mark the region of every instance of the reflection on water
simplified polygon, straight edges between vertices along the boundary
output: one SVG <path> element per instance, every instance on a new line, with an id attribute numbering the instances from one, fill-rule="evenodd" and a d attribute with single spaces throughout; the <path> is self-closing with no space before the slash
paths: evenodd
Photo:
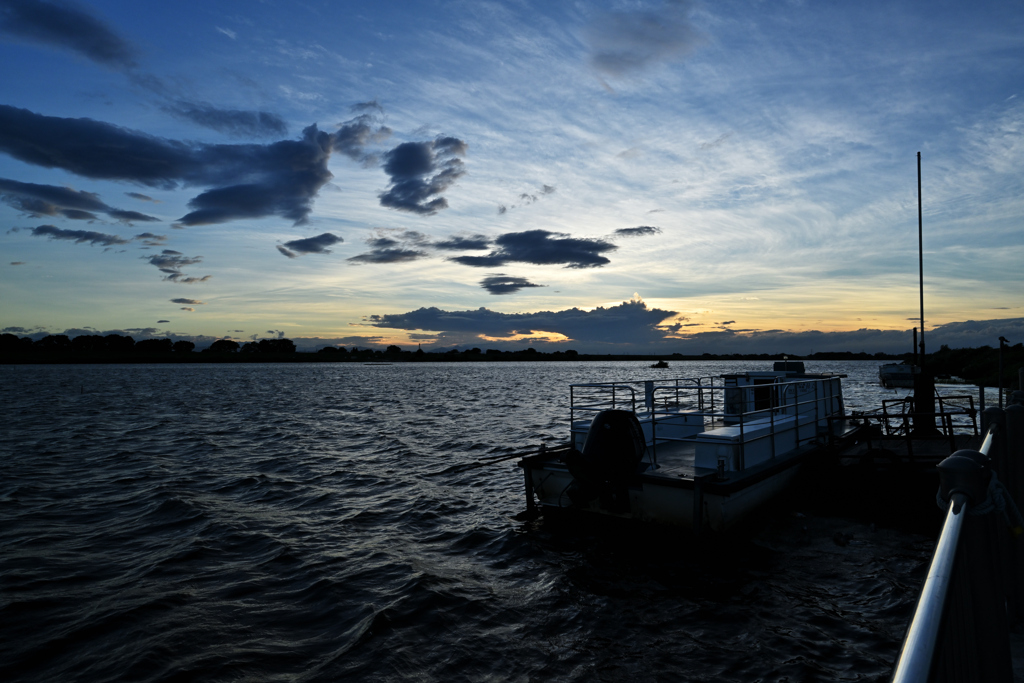
<path id="1" fill-rule="evenodd" d="M 679 680 L 880 680 L 888 676 L 931 551 L 932 537 L 899 524 L 817 505 L 797 490 L 746 537 L 696 547 L 671 531 L 599 526 L 580 529 L 515 519 L 524 506 L 521 473 L 509 462 L 438 477 L 447 467 L 545 442 L 562 443 L 568 436 L 568 385 L 573 382 L 645 379 L 651 372 L 643 362 L 355 365 L 0 366 L 0 520 L 0 676 L 5 680 L 308 680 L 369 679 L 621 680 L 643 676 Z M 877 363 L 808 363 L 808 371 L 845 372 L 848 409 L 867 409 L 878 405 Z M 674 363 L 666 376 L 703 376 L 765 366 L 760 363 Z"/>

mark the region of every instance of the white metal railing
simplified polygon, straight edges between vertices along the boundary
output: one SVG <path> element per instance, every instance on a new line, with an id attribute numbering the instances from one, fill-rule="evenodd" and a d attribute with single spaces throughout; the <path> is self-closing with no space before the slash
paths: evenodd
<path id="1" fill-rule="evenodd" d="M 892 683 L 923 683 L 928 680 L 938 640 L 943 613 L 952 576 L 963 521 L 966 516 L 969 503 L 965 493 L 955 492 L 951 495 L 946 517 L 911 624 L 904 642 L 892 679 Z M 994 430 L 990 427 L 978 452 L 988 456 L 992 443 Z"/>
<path id="2" fill-rule="evenodd" d="M 790 431 L 795 432 L 794 439 L 798 447 L 818 438 L 820 427 L 828 427 L 830 419 L 843 415 L 843 403 L 839 377 L 793 379 L 775 376 L 770 383 L 753 385 L 727 385 L 711 377 L 667 379 L 648 381 L 574 384 L 570 386 L 570 419 L 573 438 L 586 430 L 579 422 L 585 417 L 607 409 L 627 410 L 637 414 L 645 425 L 649 420 L 652 461 L 656 462 L 657 443 L 697 440 L 697 434 L 681 437 L 670 436 L 664 427 L 684 416 L 701 419 L 703 431 L 727 425 L 739 427 L 739 461 L 736 469 L 744 469 L 747 445 L 769 438 L 771 457 L 776 457 L 776 437 Z M 751 410 L 745 409 L 766 402 L 768 406 Z M 659 436 L 659 423 L 663 432 Z"/>

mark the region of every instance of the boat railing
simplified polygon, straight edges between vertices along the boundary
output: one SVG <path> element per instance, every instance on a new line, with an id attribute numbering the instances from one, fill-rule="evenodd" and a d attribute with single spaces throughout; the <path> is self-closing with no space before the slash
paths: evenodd
<path id="1" fill-rule="evenodd" d="M 570 387 L 570 410 L 574 443 L 581 447 L 580 437 L 590 426 L 584 419 L 606 409 L 630 410 L 639 417 L 649 444 L 652 464 L 657 462 L 658 444 L 699 441 L 699 435 L 717 427 L 730 426 L 739 431 L 735 443 L 738 447 L 737 469 L 745 469 L 747 450 L 756 443 L 766 441 L 771 458 L 776 457 L 779 437 L 791 432 L 796 448 L 819 438 L 821 429 L 828 430 L 832 419 L 843 411 L 841 391 L 838 378 L 796 378 L 775 377 L 767 384 L 734 386 L 715 381 L 713 377 L 656 380 L 643 382 L 619 382 L 576 384 Z"/>
<path id="2" fill-rule="evenodd" d="M 914 441 L 948 441 L 950 451 L 956 450 L 957 436 L 978 436 L 978 411 L 975 407 L 973 396 L 968 394 L 943 395 L 936 392 L 935 399 L 936 412 L 916 411 L 913 395 L 894 399 L 884 399 L 880 408 L 870 411 L 859 411 L 853 414 L 855 418 L 863 419 L 866 424 L 877 423 L 883 438 L 904 440 L 909 458 L 914 458 Z"/>
<path id="3" fill-rule="evenodd" d="M 842 401 L 837 378 L 807 379 L 776 377 L 771 384 L 714 387 L 738 395 L 740 404 L 745 405 L 756 402 L 756 392 L 769 390 L 768 407 L 736 413 L 713 412 L 703 415 L 713 424 L 730 420 L 739 430 L 739 461 L 735 464 L 738 470 L 745 470 L 748 447 L 758 442 L 767 441 L 771 460 L 776 458 L 779 436 L 794 431 L 794 448 L 798 448 L 819 438 L 819 426 L 831 429 L 831 418 L 842 413 Z M 657 419 L 652 423 L 653 443 L 655 450 L 659 441 L 697 441 L 699 436 L 680 437 L 657 436 Z M 799 389 L 807 389 L 808 383 L 814 387 L 813 394 L 801 400 Z"/>
<path id="4" fill-rule="evenodd" d="M 1024 570 L 1024 549 L 1020 548 L 1024 525 L 1017 503 L 1024 502 L 1024 472 L 1018 464 L 1024 457 L 1024 410 L 1018 405 L 1004 411 L 994 408 L 985 411 L 984 439 L 978 451 L 958 450 L 938 465 L 940 480 L 939 500 L 945 504 L 945 519 L 914 614 L 893 669 L 893 683 L 915 683 L 936 680 L 955 681 L 1012 681 L 1013 677 L 1009 637 L 1010 623 L 1024 617 L 1024 591 L 1019 580 Z"/>
<path id="5" fill-rule="evenodd" d="M 595 413 L 603 410 L 618 409 L 639 412 L 638 407 L 650 403 L 655 389 L 659 390 L 659 397 L 666 406 L 670 405 L 682 408 L 699 410 L 714 409 L 714 397 L 712 391 L 714 378 L 704 377 L 702 378 L 681 378 L 628 382 L 582 383 L 570 385 L 570 409 L 572 421 L 574 425 L 579 417 L 575 413 Z M 644 398 L 638 400 L 638 395 Z"/>

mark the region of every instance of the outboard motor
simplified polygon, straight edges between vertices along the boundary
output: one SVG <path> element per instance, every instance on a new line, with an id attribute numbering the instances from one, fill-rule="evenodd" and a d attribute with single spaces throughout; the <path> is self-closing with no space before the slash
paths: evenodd
<path id="1" fill-rule="evenodd" d="M 581 452 L 574 450 L 563 458 L 574 479 L 567 492 L 574 505 L 583 505 L 598 497 L 601 507 L 612 512 L 629 512 L 630 506 L 627 485 L 637 476 L 645 449 L 645 441 L 640 424 L 633 412 L 621 410 L 606 410 L 598 413 L 592 422 Z"/>

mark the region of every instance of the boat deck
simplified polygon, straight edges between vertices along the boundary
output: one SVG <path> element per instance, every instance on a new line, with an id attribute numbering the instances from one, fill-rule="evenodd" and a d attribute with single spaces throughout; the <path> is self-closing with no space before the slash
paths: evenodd
<path id="1" fill-rule="evenodd" d="M 654 458 L 658 469 L 648 469 L 643 474 L 643 478 L 666 479 L 681 479 L 692 480 L 696 477 L 709 475 L 717 473 L 713 468 L 695 467 L 696 442 L 692 440 L 683 441 L 660 441 L 655 445 Z M 834 421 L 832 437 L 840 442 L 853 434 L 862 425 L 846 419 Z M 828 429 L 818 428 L 818 434 L 824 441 L 828 436 Z"/>

